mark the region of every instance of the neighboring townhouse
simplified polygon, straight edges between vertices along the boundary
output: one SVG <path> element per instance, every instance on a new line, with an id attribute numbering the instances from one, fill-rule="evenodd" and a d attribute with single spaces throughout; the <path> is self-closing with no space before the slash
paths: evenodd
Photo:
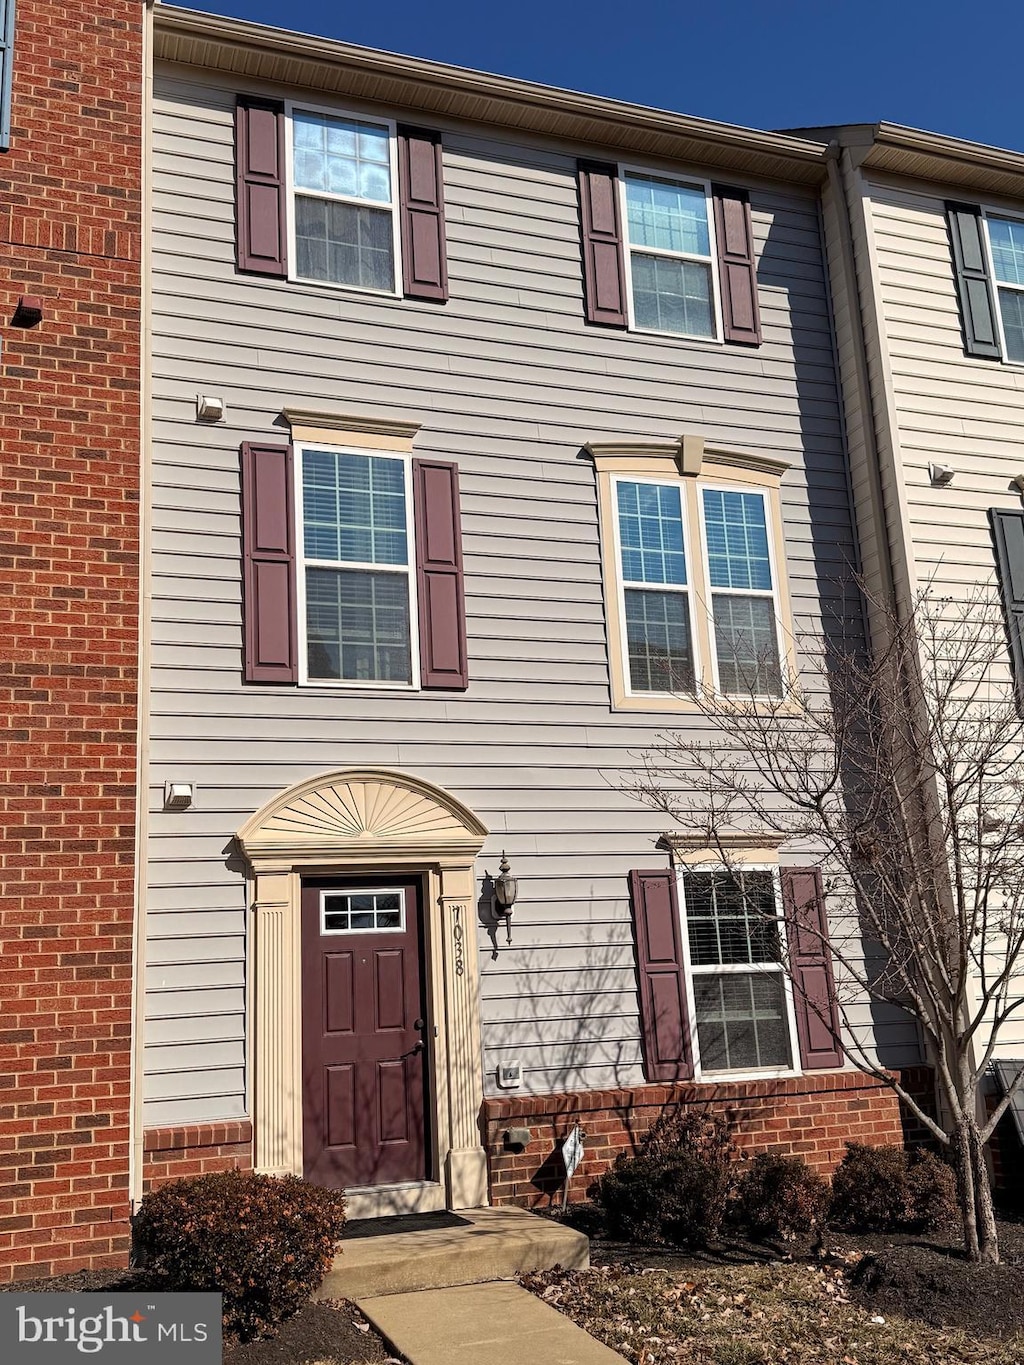
<path id="1" fill-rule="evenodd" d="M 1008 632 L 1007 668 L 1013 669 L 1018 695 L 1024 696 L 1024 511 L 1021 504 L 1024 463 L 1024 155 L 896 125 L 883 123 L 807 130 L 827 143 L 830 166 L 824 205 L 857 520 L 865 574 L 872 592 L 907 606 L 924 589 L 936 598 L 964 603 L 980 586 L 991 585 L 1002 594 Z M 996 1056 L 1006 1061 L 1024 1056 L 1024 1017 L 1016 1015 L 1003 1028 Z M 1007 1149 L 1020 1156 L 1013 1125 L 1007 1119 L 999 1133 L 1005 1167 Z"/>
<path id="2" fill-rule="evenodd" d="M 138 649 L 143 8 L 139 0 L 0 0 L 0 253 L 3 281 L 0 321 L 0 566 L 0 688 L 4 726 L 0 820 L 0 1281 L 123 1261 L 128 1248 L 129 1137 Z"/>
<path id="3" fill-rule="evenodd" d="M 622 789 L 641 752 L 664 730 L 699 723 L 679 694 L 696 676 L 721 689 L 778 690 L 783 662 L 799 662 L 798 636 L 843 618 L 855 549 L 819 206 L 825 163 L 821 143 L 756 132 L 164 6 L 156 9 L 152 171 L 152 570 L 148 583 L 146 944 L 137 965 L 140 1046 L 134 1193 L 177 1174 L 247 1164 L 348 1187 L 357 1213 L 541 1201 L 562 1190 L 559 1142 L 578 1122 L 587 1137 L 575 1193 L 674 1100 L 718 1103 L 748 1141 L 781 1143 L 828 1168 L 848 1138 L 898 1139 L 900 1117 L 890 1092 L 845 1062 L 710 869 Z M 824 916 L 816 873 L 750 831 L 746 890 L 768 906 Z M 895 1067 L 920 1060 L 914 1031 L 894 1020 L 877 1028 L 878 1055 Z M 797 966 L 825 1000 L 830 964 L 812 950 Z M 499 914 L 503 852 L 519 889 L 511 922 Z"/>

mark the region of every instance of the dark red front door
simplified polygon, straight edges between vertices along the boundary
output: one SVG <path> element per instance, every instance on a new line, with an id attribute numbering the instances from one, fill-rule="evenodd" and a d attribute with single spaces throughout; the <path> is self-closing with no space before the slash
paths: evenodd
<path id="1" fill-rule="evenodd" d="M 425 998 L 422 967 L 421 887 L 417 878 L 380 876 L 357 879 L 316 879 L 302 883 L 303 1070 L 304 1074 L 303 1125 L 304 1174 L 310 1181 L 335 1188 L 428 1179 L 425 1125 Z"/>

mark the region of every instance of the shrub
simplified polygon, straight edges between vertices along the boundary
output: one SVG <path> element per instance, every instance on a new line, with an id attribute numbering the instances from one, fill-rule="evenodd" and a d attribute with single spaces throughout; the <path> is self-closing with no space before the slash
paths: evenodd
<path id="1" fill-rule="evenodd" d="M 950 1165 L 926 1149 L 918 1149 L 911 1157 L 908 1177 L 914 1216 L 913 1231 L 930 1232 L 959 1220 L 959 1213 L 955 1172 Z"/>
<path id="2" fill-rule="evenodd" d="M 702 1115 L 687 1115 L 676 1111 L 660 1118 L 636 1154 L 619 1156 L 610 1170 L 600 1177 L 590 1191 L 593 1200 L 603 1209 L 609 1234 L 631 1241 L 699 1246 L 716 1237 L 723 1219 L 732 1183 L 731 1162 L 733 1147 L 727 1124 L 723 1120 Z"/>
<path id="3" fill-rule="evenodd" d="M 918 1152 L 912 1156 L 899 1146 L 870 1147 L 852 1141 L 833 1178 L 832 1188 L 831 1219 L 837 1226 L 863 1232 L 929 1231 L 954 1217 L 956 1212 L 955 1177 L 950 1169 L 930 1153 Z"/>
<path id="4" fill-rule="evenodd" d="M 758 1240 L 778 1238 L 786 1240 L 808 1235 L 822 1224 L 828 1206 L 829 1192 L 827 1183 L 798 1156 L 788 1156 L 769 1151 L 756 1154 L 747 1164 L 738 1181 L 737 1214 L 752 1236 Z"/>
<path id="5" fill-rule="evenodd" d="M 223 1295 L 224 1328 L 245 1340 L 274 1333 L 279 1322 L 296 1311 L 321 1283 L 330 1265 L 345 1222 L 344 1201 L 342 1194 L 310 1185 L 291 1175 L 284 1178 L 229 1172 L 176 1180 L 143 1197 L 133 1230 L 156 1288 L 172 1291 L 220 1291 Z"/>

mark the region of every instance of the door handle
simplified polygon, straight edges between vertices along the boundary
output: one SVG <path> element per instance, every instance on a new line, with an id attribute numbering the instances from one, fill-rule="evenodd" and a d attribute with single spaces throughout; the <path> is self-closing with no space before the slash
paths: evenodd
<path id="1" fill-rule="evenodd" d="M 412 1054 L 423 1052 L 425 1049 L 425 1044 L 422 1039 L 416 1041 L 411 1050 Z"/>
<path id="2" fill-rule="evenodd" d="M 422 1032 L 425 1026 L 426 1021 L 422 1018 L 417 1018 L 414 1022 L 413 1027 L 417 1030 Z"/>

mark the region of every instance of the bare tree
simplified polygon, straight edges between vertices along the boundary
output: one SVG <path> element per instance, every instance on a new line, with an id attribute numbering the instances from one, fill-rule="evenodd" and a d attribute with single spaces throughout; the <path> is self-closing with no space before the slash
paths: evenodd
<path id="1" fill-rule="evenodd" d="M 1005 628 L 999 604 L 983 589 L 956 603 L 925 589 L 905 613 L 873 601 L 875 649 L 839 646 L 823 638 L 800 642 L 802 675 L 785 677 L 773 696 L 754 695 L 771 673 L 762 662 L 750 671 L 750 693 L 726 698 L 700 686 L 692 694 L 702 723 L 696 732 L 664 735 L 629 782 L 633 795 L 670 816 L 688 838 L 698 837 L 730 869 L 735 834 L 761 832 L 810 852 L 822 869 L 829 905 L 842 1027 L 838 1041 L 853 1062 L 891 1087 L 920 1122 L 950 1151 L 957 1171 L 965 1244 L 971 1259 L 996 1262 L 999 1251 L 985 1147 L 1024 1077 L 1024 1068 L 990 1115 L 985 1115 L 981 1090 L 1001 1036 L 1024 1007 L 1024 730 L 1008 669 Z M 899 1007 L 917 1022 L 936 1072 L 940 1107 L 937 1118 L 879 1062 L 864 1005 L 871 1001 Z M 809 1000 L 826 1027 L 832 1028 L 832 1012 Z"/>

